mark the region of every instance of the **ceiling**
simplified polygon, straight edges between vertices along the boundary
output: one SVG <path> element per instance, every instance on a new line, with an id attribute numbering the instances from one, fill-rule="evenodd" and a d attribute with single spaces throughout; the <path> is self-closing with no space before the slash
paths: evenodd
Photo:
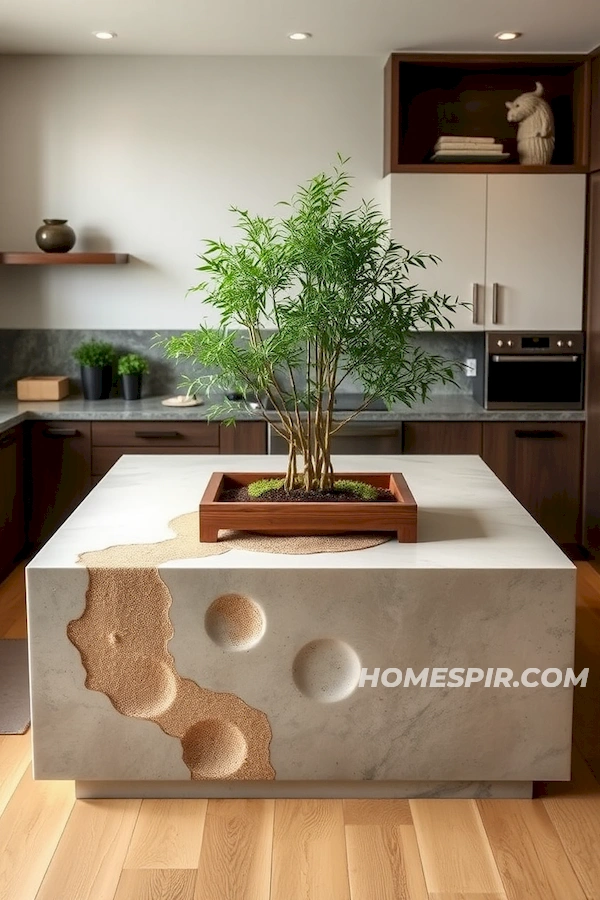
<path id="1" fill-rule="evenodd" d="M 385 55 L 394 50 L 509 52 L 588 52 L 600 44 L 600 0 L 410 0 L 0 0 L 0 53 L 209 55 Z M 524 37 L 514 42 L 499 42 L 492 36 L 502 30 L 521 31 Z M 315 36 L 309 41 L 295 42 L 287 39 L 288 32 L 309 31 Z M 99 41 L 91 33 L 102 30 L 117 32 L 117 41 Z"/>

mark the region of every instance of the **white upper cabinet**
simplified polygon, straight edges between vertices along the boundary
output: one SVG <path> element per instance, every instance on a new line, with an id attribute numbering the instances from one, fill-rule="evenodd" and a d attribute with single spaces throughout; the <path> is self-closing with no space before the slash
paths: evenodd
<path id="1" fill-rule="evenodd" d="M 387 175 L 390 191 L 390 218 L 393 239 L 412 253 L 420 251 L 437 255 L 442 260 L 438 265 L 428 264 L 426 269 L 414 268 L 411 273 L 414 283 L 427 290 L 458 297 L 461 301 L 472 304 L 475 291 L 477 295 L 474 309 L 460 308 L 451 318 L 457 331 L 480 330 L 483 326 L 484 312 L 486 211 L 486 175 L 468 174 L 407 174 Z"/>
<path id="2" fill-rule="evenodd" d="M 400 173 L 388 175 L 391 225 L 393 238 L 412 252 L 419 250 L 440 256 L 442 262 L 425 270 L 414 269 L 414 281 L 425 289 L 455 296 L 473 307 L 460 309 L 453 318 L 457 330 L 582 330 L 585 223 L 585 175 L 571 174 L 470 174 Z"/>
<path id="3" fill-rule="evenodd" d="M 574 174 L 516 175 L 488 176 L 487 252 L 486 261 L 486 329 L 491 330 L 544 330 L 553 331 L 582 329 L 585 225 L 585 175 Z"/>

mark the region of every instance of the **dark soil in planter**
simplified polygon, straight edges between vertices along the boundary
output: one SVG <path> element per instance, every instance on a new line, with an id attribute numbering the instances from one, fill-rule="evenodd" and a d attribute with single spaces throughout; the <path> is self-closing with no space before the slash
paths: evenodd
<path id="1" fill-rule="evenodd" d="M 250 497 L 246 485 L 225 490 L 218 498 L 220 502 L 301 502 L 305 503 L 334 502 L 370 503 L 377 502 L 396 502 L 396 499 L 389 490 L 377 489 L 377 496 L 372 500 L 364 499 L 350 490 L 306 491 L 298 488 L 288 492 L 281 488 L 273 489 L 266 491 L 258 497 Z"/>

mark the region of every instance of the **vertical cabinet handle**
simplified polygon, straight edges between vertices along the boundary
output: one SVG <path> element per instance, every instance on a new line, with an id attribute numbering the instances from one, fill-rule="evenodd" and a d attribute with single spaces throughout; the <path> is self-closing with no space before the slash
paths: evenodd
<path id="1" fill-rule="evenodd" d="M 498 283 L 493 283 L 492 292 L 492 324 L 498 324 L 498 313 L 499 291 L 499 287 Z"/>
<path id="2" fill-rule="evenodd" d="M 476 325 L 479 321 L 479 286 L 477 283 L 473 283 L 472 288 L 472 323 Z"/>

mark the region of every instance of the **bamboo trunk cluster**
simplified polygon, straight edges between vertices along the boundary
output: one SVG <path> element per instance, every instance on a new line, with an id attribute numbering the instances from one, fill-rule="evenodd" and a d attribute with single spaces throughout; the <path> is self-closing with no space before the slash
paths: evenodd
<path id="1" fill-rule="evenodd" d="M 306 421 L 294 423 L 290 419 L 286 437 L 289 449 L 287 470 L 284 486 L 287 491 L 299 486 L 306 490 L 329 490 L 333 485 L 334 477 L 330 448 L 331 441 L 330 428 L 326 415 L 313 417 L 309 415 Z M 298 470 L 298 457 L 302 457 L 302 471 Z"/>

